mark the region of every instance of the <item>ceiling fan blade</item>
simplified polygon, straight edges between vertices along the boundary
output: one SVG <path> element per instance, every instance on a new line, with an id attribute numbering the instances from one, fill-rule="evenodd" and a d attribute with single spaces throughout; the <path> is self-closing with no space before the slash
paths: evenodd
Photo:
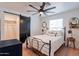
<path id="1" fill-rule="evenodd" d="M 40 10 L 35 7 L 31 5 L 28 5 L 31 7 L 37 10 Z"/>
<path id="2" fill-rule="evenodd" d="M 44 9 L 45 3 L 46 2 L 43 2 L 41 8 Z"/>
<path id="3" fill-rule="evenodd" d="M 46 11 L 46 13 L 56 13 L 51 11 L 50 11 Z"/>
<path id="4" fill-rule="evenodd" d="M 49 16 L 45 13 L 44 11 L 44 15 L 47 16 Z"/>
<path id="5" fill-rule="evenodd" d="M 30 10 L 25 11 L 28 12 L 36 12 L 38 11 Z"/>
<path id="6" fill-rule="evenodd" d="M 56 8 L 57 7 L 52 7 L 50 8 L 43 10 L 46 11 Z"/>
<path id="7" fill-rule="evenodd" d="M 38 14 L 38 11 L 37 13 L 33 13 L 32 15 Z"/>
<path id="8" fill-rule="evenodd" d="M 45 4 L 50 6 L 52 4 L 49 2 L 45 2 L 47 3 Z"/>

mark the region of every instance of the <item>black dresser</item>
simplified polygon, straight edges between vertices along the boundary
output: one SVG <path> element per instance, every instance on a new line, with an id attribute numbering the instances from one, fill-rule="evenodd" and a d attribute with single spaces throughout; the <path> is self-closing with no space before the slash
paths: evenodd
<path id="1" fill-rule="evenodd" d="M 6 40 L 0 41 L 0 56 L 22 56 L 22 45 L 20 41 L 16 39 L 11 39 L 13 40 Z"/>

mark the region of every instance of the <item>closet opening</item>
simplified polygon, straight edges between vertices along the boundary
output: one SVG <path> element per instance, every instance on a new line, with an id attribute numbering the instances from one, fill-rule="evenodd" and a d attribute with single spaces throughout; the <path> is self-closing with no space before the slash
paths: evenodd
<path id="1" fill-rule="evenodd" d="M 20 40 L 23 44 L 27 38 L 28 37 L 30 36 L 30 17 L 28 17 L 20 15 Z"/>

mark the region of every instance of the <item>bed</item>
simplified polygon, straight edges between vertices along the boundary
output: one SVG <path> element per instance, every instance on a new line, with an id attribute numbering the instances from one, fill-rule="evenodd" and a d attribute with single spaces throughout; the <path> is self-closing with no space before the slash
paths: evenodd
<path id="1" fill-rule="evenodd" d="M 46 55 L 53 56 L 54 56 L 54 54 L 61 46 L 62 45 L 64 44 L 64 39 L 65 35 L 64 37 L 64 31 L 62 35 L 58 34 L 57 33 L 55 30 L 54 32 L 56 32 L 55 34 L 47 35 L 49 34 L 38 35 L 32 36 L 28 38 L 28 47 L 33 48 L 34 48 L 42 53 Z"/>

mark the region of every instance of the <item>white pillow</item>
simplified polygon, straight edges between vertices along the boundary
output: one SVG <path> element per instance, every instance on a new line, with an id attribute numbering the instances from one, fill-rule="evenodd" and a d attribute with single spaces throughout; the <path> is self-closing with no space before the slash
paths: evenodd
<path id="1" fill-rule="evenodd" d="M 63 36 L 64 32 L 62 31 L 57 31 L 57 35 L 55 36 Z"/>
<path id="2" fill-rule="evenodd" d="M 55 30 L 51 31 L 51 34 L 55 34 L 55 36 L 63 36 L 64 33 L 63 30 Z"/>
<path id="3" fill-rule="evenodd" d="M 52 36 L 55 36 L 55 33 L 52 31 L 48 31 L 47 30 L 46 35 Z"/>
<path id="4" fill-rule="evenodd" d="M 55 36 L 63 36 L 64 34 L 63 30 L 55 30 L 49 31 L 50 30 L 46 31 L 46 35 Z"/>
<path id="5" fill-rule="evenodd" d="M 55 34 L 49 34 L 49 36 L 55 36 Z"/>

